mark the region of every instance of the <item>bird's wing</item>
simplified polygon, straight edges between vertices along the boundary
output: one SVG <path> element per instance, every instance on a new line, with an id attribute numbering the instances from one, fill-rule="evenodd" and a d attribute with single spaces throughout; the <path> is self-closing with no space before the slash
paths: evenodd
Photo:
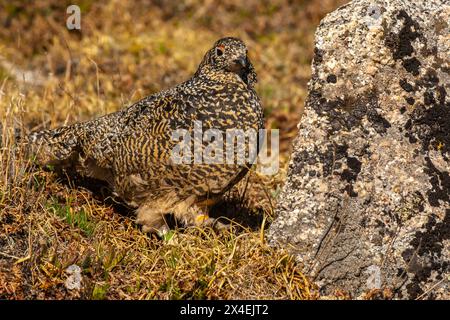
<path id="1" fill-rule="evenodd" d="M 135 104 L 123 114 L 123 128 L 118 140 L 114 148 L 114 166 L 118 174 L 128 174 L 149 172 L 155 170 L 158 166 L 162 170 L 171 164 L 171 159 L 172 151 L 178 142 L 172 138 L 173 132 L 178 129 L 190 131 L 193 121 L 193 108 L 188 99 L 184 99 L 178 95 L 174 94 L 168 94 L 145 99 Z"/>

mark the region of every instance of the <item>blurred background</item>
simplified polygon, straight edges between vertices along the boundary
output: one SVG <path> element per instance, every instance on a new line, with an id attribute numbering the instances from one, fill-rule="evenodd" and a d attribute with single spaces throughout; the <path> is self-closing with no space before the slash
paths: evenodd
<path id="1" fill-rule="evenodd" d="M 345 2 L 344 0 L 290 0 L 268 1 L 248 0 L 244 2 L 236 0 L 170 1 L 129 1 L 117 0 L 105 1 L 83 0 L 74 1 L 46 0 L 29 1 L 17 0 L 0 0 L 0 82 L 8 79 L 6 87 L 21 85 L 20 91 L 27 95 L 27 123 L 34 129 L 57 126 L 64 122 L 71 122 L 87 119 L 119 109 L 145 96 L 184 81 L 194 73 L 203 55 L 217 39 L 226 36 L 240 37 L 247 43 L 250 55 L 258 74 L 257 90 L 263 102 L 269 127 L 281 129 L 283 151 L 288 148 L 290 139 L 294 136 L 306 96 L 313 50 L 314 30 L 323 16 Z M 68 30 L 65 23 L 69 16 L 65 9 L 72 4 L 78 5 L 81 11 L 81 30 Z"/>

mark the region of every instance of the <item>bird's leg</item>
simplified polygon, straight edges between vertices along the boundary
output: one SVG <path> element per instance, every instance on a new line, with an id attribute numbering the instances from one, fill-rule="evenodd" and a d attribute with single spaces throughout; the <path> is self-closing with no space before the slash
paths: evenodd
<path id="1" fill-rule="evenodd" d="M 231 224 L 225 224 L 220 222 L 217 218 L 212 218 L 208 216 L 210 215 L 203 213 L 205 212 L 209 212 L 209 209 L 217 203 L 220 199 L 221 198 L 215 197 L 213 198 L 209 198 L 200 202 L 196 203 L 196 206 L 201 209 L 196 217 L 196 221 L 198 221 L 201 225 L 205 226 L 209 226 L 216 230 L 217 231 L 223 231 L 230 230 L 231 228 Z"/>
<path id="2" fill-rule="evenodd" d="M 201 208 L 197 205 L 194 205 L 188 209 L 188 215 L 184 217 L 183 221 L 185 225 L 190 226 L 188 225 L 195 226 L 204 226 L 202 227 L 208 226 L 218 231 L 223 231 L 231 229 L 229 224 L 224 224 L 220 222 L 216 219 L 209 217 L 208 212 L 208 207 Z"/>
<path id="3" fill-rule="evenodd" d="M 155 233 L 162 236 L 169 231 L 169 229 L 164 219 L 164 212 L 162 212 L 156 208 L 152 206 L 147 205 L 143 205 L 138 208 L 137 212 L 137 216 L 136 223 L 142 225 L 142 231 L 147 233 Z"/>
<path id="4" fill-rule="evenodd" d="M 226 224 L 221 222 L 217 219 L 209 217 L 203 221 L 201 225 L 204 226 L 209 226 L 213 228 L 215 230 L 221 232 L 223 232 L 231 230 L 231 224 Z"/>

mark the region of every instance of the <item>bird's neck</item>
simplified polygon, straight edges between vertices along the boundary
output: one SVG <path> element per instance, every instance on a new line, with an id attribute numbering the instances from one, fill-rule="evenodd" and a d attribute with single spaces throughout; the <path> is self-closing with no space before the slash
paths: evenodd
<path id="1" fill-rule="evenodd" d="M 228 71 L 221 69 L 216 69 L 210 66 L 202 66 L 204 67 L 198 69 L 194 76 L 195 77 L 203 78 L 208 80 L 210 81 L 227 83 L 230 84 L 230 83 L 241 84 L 246 85 L 240 77 L 239 75 L 233 72 Z"/>

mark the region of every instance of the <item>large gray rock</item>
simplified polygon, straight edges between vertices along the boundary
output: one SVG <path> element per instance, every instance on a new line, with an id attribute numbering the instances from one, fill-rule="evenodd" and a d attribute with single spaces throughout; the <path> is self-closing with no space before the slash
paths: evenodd
<path id="1" fill-rule="evenodd" d="M 290 163 L 287 181 L 279 201 L 276 218 L 268 233 L 270 244 L 288 246 L 304 265 L 305 269 L 318 284 L 325 295 L 338 289 L 346 291 L 356 298 L 380 289 L 396 298 L 448 298 L 450 223 L 450 19 L 450 0 L 355 0 L 330 14 L 322 21 L 316 33 L 312 78 L 309 84 L 309 95 Z"/>

